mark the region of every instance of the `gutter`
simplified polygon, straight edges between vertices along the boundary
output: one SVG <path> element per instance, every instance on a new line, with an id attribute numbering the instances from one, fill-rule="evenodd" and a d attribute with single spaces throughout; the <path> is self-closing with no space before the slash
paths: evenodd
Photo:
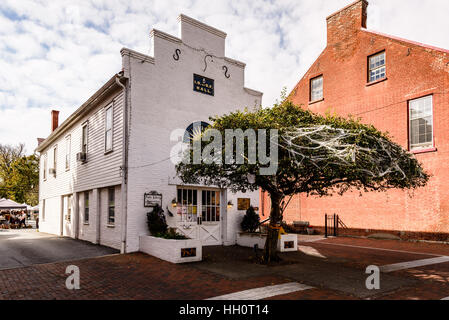
<path id="1" fill-rule="evenodd" d="M 126 253 L 127 227 L 127 212 L 128 178 L 128 142 L 129 134 L 128 125 L 129 127 L 128 118 L 128 89 L 129 91 L 128 83 L 129 85 L 128 78 L 124 77 L 122 72 L 115 77 L 116 84 L 123 88 L 124 94 L 123 126 L 123 135 L 124 139 L 122 149 L 122 164 L 121 168 L 122 174 L 121 197 L 121 212 L 122 210 L 121 219 L 121 254 Z"/>

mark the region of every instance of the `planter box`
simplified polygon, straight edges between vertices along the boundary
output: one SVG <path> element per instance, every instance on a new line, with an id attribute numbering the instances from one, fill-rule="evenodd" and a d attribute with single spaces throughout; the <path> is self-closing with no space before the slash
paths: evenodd
<path id="1" fill-rule="evenodd" d="M 165 239 L 149 236 L 140 236 L 139 241 L 139 247 L 140 251 L 166 261 L 174 263 L 196 262 L 202 260 L 202 248 L 201 241 L 192 239 L 182 240 Z"/>
<path id="2" fill-rule="evenodd" d="M 260 249 L 263 249 L 265 245 L 267 235 L 265 234 L 248 233 L 242 232 L 237 232 L 237 245 L 245 247 L 253 247 L 256 243 Z M 281 235 L 281 239 L 279 239 L 278 243 L 277 250 L 281 252 L 290 252 L 298 250 L 297 245 L 297 234 L 287 234 Z"/>
<path id="3" fill-rule="evenodd" d="M 236 241 L 237 245 L 245 247 L 249 247 L 253 248 L 256 243 L 260 249 L 263 249 L 265 245 L 266 239 L 266 234 L 240 232 L 239 233 L 238 231 Z"/>

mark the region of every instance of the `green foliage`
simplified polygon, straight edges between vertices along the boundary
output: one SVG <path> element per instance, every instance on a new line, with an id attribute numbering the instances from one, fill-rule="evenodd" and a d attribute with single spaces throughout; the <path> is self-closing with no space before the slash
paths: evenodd
<path id="1" fill-rule="evenodd" d="M 367 191 L 384 191 L 391 188 L 410 189 L 424 186 L 427 182 L 429 177 L 414 156 L 392 141 L 388 135 L 379 131 L 372 125 L 363 124 L 359 119 L 345 118 L 334 115 L 321 116 L 292 104 L 288 99 L 272 108 L 259 108 L 251 110 L 237 111 L 223 116 L 210 118 L 213 123 L 212 128 L 219 130 L 222 134 L 223 165 L 200 163 L 202 164 L 187 164 L 181 163 L 177 165 L 177 173 L 185 183 L 216 185 L 236 191 L 256 190 L 260 188 L 272 194 L 277 194 L 281 201 L 284 197 L 300 193 L 315 194 L 322 196 L 331 195 L 337 192 L 341 194 L 352 188 Z M 305 154 L 305 159 L 299 164 L 292 158 L 285 141 L 279 140 L 278 169 L 276 175 L 268 176 L 259 175 L 259 170 L 262 166 L 258 160 L 256 164 L 224 164 L 225 149 L 225 129 L 275 129 L 279 130 L 279 136 L 283 136 L 293 129 L 309 128 L 313 126 L 327 126 L 331 128 L 340 129 L 357 134 L 347 138 L 343 143 L 370 149 L 369 157 L 358 157 L 351 166 L 343 165 L 330 154 L 326 153 L 310 140 L 298 138 L 295 143 L 309 150 Z M 399 168 L 405 175 L 398 174 L 398 170 L 393 170 L 384 175 L 374 176 L 367 173 L 375 169 L 386 169 L 392 167 Z M 324 156 L 326 164 L 318 167 L 311 159 L 318 156 Z M 256 180 L 254 184 L 248 183 L 247 174 L 256 174 Z M 376 159 L 386 159 L 385 155 L 389 156 L 390 160 L 377 161 Z"/>
<path id="2" fill-rule="evenodd" d="M 167 239 L 179 240 L 183 240 L 190 239 L 185 236 L 176 232 L 174 229 L 170 228 L 165 232 L 160 232 L 153 235 L 156 237 Z"/>
<path id="3" fill-rule="evenodd" d="M 259 225 L 260 221 L 260 217 L 259 216 L 255 211 L 253 206 L 251 206 L 247 209 L 246 213 L 243 218 L 241 224 L 242 231 L 254 233 Z"/>
<path id="4" fill-rule="evenodd" d="M 19 203 L 26 203 L 33 206 L 38 204 L 39 170 L 39 159 L 37 155 L 24 156 L 24 144 L 19 144 L 18 146 L 0 145 L 0 197 L 3 197 L 11 199 Z"/>
<path id="5" fill-rule="evenodd" d="M 152 211 L 147 213 L 147 222 L 148 228 L 151 234 L 152 235 L 161 234 L 165 234 L 167 231 L 168 226 L 167 225 L 163 209 L 158 205 L 154 207 Z"/>
<path id="6" fill-rule="evenodd" d="M 180 163 L 176 166 L 177 173 L 184 183 L 213 185 L 229 189 L 234 192 L 254 191 L 261 189 L 269 193 L 271 200 L 270 222 L 264 256 L 265 263 L 277 260 L 276 249 L 280 224 L 283 218 L 283 212 L 294 195 L 301 193 L 323 196 L 344 193 L 349 190 L 372 191 L 385 191 L 392 188 L 403 189 L 412 189 L 425 186 L 430 178 L 414 156 L 390 139 L 389 134 L 381 132 L 371 125 L 363 124 L 359 119 L 345 118 L 335 115 L 322 116 L 296 106 L 287 99 L 283 92 L 282 102 L 278 102 L 271 108 L 257 108 L 250 110 L 236 111 L 229 114 L 209 118 L 213 123 L 212 128 L 220 131 L 222 139 L 221 160 L 222 164 L 202 162 L 198 164 Z M 226 129 L 256 130 L 261 129 L 277 129 L 280 138 L 278 142 L 278 169 L 274 175 L 259 175 L 260 169 L 264 167 L 258 157 L 255 164 L 225 164 L 226 151 L 225 134 Z M 249 175 L 255 175 L 255 182 L 248 180 Z M 269 155 L 269 143 L 266 143 L 266 154 Z M 248 158 L 248 148 L 246 148 L 244 157 Z M 271 138 L 267 131 L 267 142 Z M 192 160 L 193 149 L 189 155 Z M 330 147 L 324 144 L 330 141 Z"/>

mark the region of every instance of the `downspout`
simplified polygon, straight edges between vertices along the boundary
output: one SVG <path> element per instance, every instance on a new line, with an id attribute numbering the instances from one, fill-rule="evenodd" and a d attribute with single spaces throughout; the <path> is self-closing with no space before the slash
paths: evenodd
<path id="1" fill-rule="evenodd" d="M 127 78 L 122 75 L 118 74 L 115 80 L 118 85 L 123 88 L 124 94 L 123 126 L 123 136 L 122 159 L 122 165 L 121 169 L 122 173 L 121 198 L 121 228 L 121 254 L 127 253 L 126 252 L 127 226 L 127 200 L 128 186 L 127 182 L 128 174 L 128 124 L 128 85 Z M 121 83 L 124 79 L 125 84 Z"/>

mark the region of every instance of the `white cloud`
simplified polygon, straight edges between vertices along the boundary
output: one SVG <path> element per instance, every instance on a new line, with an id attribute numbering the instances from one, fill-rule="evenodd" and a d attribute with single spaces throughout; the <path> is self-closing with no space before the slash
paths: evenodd
<path id="1" fill-rule="evenodd" d="M 354 0 L 243 0 L 239 1 L 223 0 L 154 0 L 150 1 L 130 0 L 74 0 L 1 0 L 0 7 L 0 143 L 12 143 L 25 142 L 29 153 L 36 147 L 36 137 L 46 137 L 50 130 L 50 110 L 55 108 L 61 110 L 61 121 L 65 119 L 112 75 L 121 69 L 119 49 L 125 46 L 145 53 L 149 52 L 149 32 L 152 27 L 177 35 L 178 28 L 176 18 L 179 13 L 184 13 L 222 30 L 228 33 L 226 55 L 247 63 L 246 76 L 246 86 L 264 92 L 264 105 L 269 106 L 274 102 L 283 86 L 291 90 L 326 46 L 326 17 Z M 449 2 L 445 0 L 422 1 L 418 0 L 370 0 L 368 28 L 413 40 L 449 49 L 449 39 L 446 35 L 449 23 L 445 16 L 449 9 Z"/>

